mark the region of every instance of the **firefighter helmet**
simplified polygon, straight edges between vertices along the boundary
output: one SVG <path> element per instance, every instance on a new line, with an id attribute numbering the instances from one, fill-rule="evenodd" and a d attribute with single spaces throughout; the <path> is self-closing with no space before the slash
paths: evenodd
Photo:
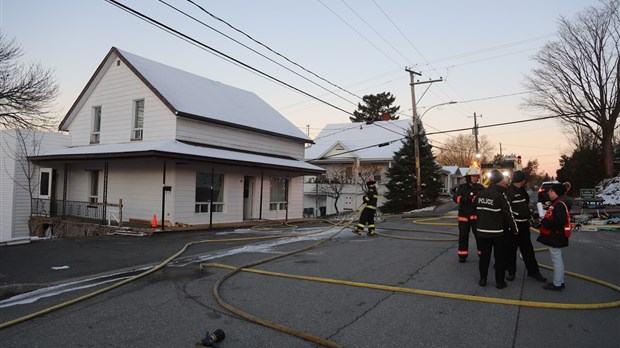
<path id="1" fill-rule="evenodd" d="M 375 185 L 376 183 L 376 181 L 372 178 L 368 178 L 366 184 L 368 186 Z"/>

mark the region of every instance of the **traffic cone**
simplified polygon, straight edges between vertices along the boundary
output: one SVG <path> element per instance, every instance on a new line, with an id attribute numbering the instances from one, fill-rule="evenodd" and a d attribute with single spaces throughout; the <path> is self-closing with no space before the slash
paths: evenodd
<path id="1" fill-rule="evenodd" d="M 152 229 L 153 228 L 157 228 L 158 226 L 157 217 L 156 219 L 156 214 L 154 214 L 153 217 L 151 224 Z"/>

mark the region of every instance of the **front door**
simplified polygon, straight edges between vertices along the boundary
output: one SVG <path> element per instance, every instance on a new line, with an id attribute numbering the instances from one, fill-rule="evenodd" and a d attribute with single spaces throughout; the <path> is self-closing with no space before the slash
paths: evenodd
<path id="1" fill-rule="evenodd" d="M 254 186 L 254 176 L 244 176 L 243 204 L 243 216 L 244 220 L 248 220 L 252 219 L 253 202 Z"/>

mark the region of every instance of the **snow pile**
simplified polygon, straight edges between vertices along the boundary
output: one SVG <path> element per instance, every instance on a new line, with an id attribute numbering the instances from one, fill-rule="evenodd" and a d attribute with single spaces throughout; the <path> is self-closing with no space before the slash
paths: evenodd
<path id="1" fill-rule="evenodd" d="M 598 184 L 595 188 L 598 197 L 603 199 L 605 205 L 620 205 L 620 175 L 609 179 L 605 179 Z"/>

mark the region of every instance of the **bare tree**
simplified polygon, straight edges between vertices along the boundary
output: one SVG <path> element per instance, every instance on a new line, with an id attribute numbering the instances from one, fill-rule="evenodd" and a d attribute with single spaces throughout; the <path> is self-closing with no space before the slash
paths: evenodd
<path id="1" fill-rule="evenodd" d="M 14 39 L 9 41 L 0 31 L 0 128 L 50 129 L 54 123 L 50 116 L 51 112 L 50 106 L 58 95 L 59 89 L 54 77 L 52 70 L 44 68 L 37 63 L 25 66 L 17 60 L 24 54 Z"/>
<path id="2" fill-rule="evenodd" d="M 320 184 L 319 189 L 320 193 L 324 195 L 334 199 L 334 207 L 337 213 L 339 213 L 339 210 L 337 206 L 338 200 L 342 196 L 344 189 L 347 184 L 347 179 L 345 171 L 333 168 L 327 169 L 327 170 L 324 178 Z"/>
<path id="3" fill-rule="evenodd" d="M 374 178 L 375 175 L 381 174 L 381 167 L 377 165 L 369 164 L 361 164 L 359 169 L 358 176 L 355 181 L 365 194 L 368 190 L 367 186 L 366 184 L 369 178 Z"/>
<path id="4" fill-rule="evenodd" d="M 618 127 L 617 120 L 620 110 L 620 20 L 618 0 L 601 0 L 601 8 L 589 7 L 577 15 L 573 21 L 561 16 L 559 22 L 558 40 L 547 43 L 533 59 L 541 66 L 532 71 L 531 75 L 526 77 L 525 86 L 532 92 L 524 105 L 560 116 L 561 120 L 572 129 L 578 143 L 588 138 L 583 135 L 589 133 L 596 137 L 603 149 L 604 172 L 607 177 L 613 176 L 613 143 L 614 135 Z"/>
<path id="5" fill-rule="evenodd" d="M 443 165 L 455 165 L 463 167 L 467 167 L 470 166 L 471 162 L 476 159 L 476 147 L 474 137 L 461 134 L 446 141 L 440 150 L 436 157 L 437 162 Z M 488 158 L 490 158 L 493 151 L 493 147 L 489 142 L 486 136 L 479 136 L 479 152 L 482 156 L 481 160 L 486 162 Z"/>

